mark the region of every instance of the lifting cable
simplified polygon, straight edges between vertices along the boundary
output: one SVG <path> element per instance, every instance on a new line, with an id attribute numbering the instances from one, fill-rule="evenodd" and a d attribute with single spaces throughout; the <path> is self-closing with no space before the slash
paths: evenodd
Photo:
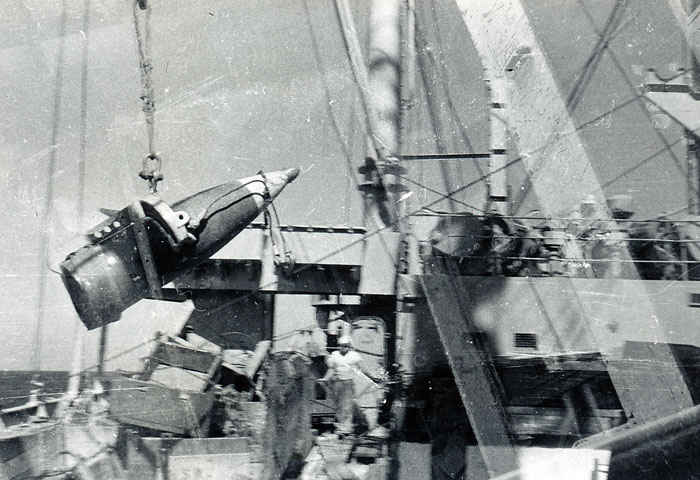
<path id="1" fill-rule="evenodd" d="M 151 6 L 144 0 L 135 0 L 133 6 L 133 17 L 139 60 L 139 66 L 142 89 L 141 101 L 147 127 L 148 147 L 148 154 L 143 160 L 142 169 L 138 175 L 148 182 L 150 193 L 157 193 L 157 183 L 164 179 L 161 170 L 162 162 L 155 148 L 155 116 L 156 110 L 152 79 L 153 64 L 151 57 L 151 30 L 150 26 Z M 145 11 L 143 22 L 139 17 L 139 9 Z"/>

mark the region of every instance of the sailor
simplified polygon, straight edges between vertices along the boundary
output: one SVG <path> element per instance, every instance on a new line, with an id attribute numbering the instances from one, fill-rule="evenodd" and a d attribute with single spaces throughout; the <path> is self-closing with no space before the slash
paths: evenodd
<path id="1" fill-rule="evenodd" d="M 350 323 L 346 321 L 346 315 L 344 311 L 340 310 L 331 310 L 328 315 L 326 347 L 329 354 L 338 349 L 339 338 L 343 336 L 349 336 L 351 332 L 351 327 Z"/>
<path id="2" fill-rule="evenodd" d="M 331 392 L 336 404 L 336 432 L 340 437 L 352 433 L 353 429 L 353 414 L 355 407 L 355 378 L 358 373 L 363 373 L 372 378 L 363 366 L 361 354 L 352 349 L 352 341 L 349 335 L 342 335 L 338 341 L 338 350 L 334 351 L 327 359 L 328 370 L 320 382 L 330 382 Z"/>
<path id="3" fill-rule="evenodd" d="M 581 202 L 578 210 L 573 212 L 570 216 L 572 221 L 567 227 L 567 233 L 573 233 L 574 240 L 566 245 L 565 254 L 567 258 L 581 258 L 580 269 L 574 264 L 568 263 L 575 270 L 568 273 L 573 276 L 583 276 L 590 277 L 595 276 L 596 269 L 599 268 L 599 264 L 593 261 L 596 257 L 593 252 L 596 245 L 602 237 L 600 208 L 595 196 L 589 193 Z"/>
<path id="4" fill-rule="evenodd" d="M 601 227 L 604 231 L 604 240 L 600 248 L 608 261 L 601 275 L 606 278 L 634 278 L 638 275 L 636 268 L 628 262 L 629 256 L 629 224 L 628 219 L 634 215 L 632 196 L 625 194 L 618 194 L 610 197 L 607 201 L 609 211 L 612 218 Z"/>
<path id="5" fill-rule="evenodd" d="M 582 214 L 578 211 L 574 211 L 569 215 L 569 220 L 564 229 L 564 241 L 561 248 L 561 255 L 564 262 L 565 272 L 567 276 L 574 277 L 586 277 L 590 278 L 593 276 L 591 264 L 586 261 L 584 250 L 584 240 L 579 240 L 581 232 L 583 220 Z"/>

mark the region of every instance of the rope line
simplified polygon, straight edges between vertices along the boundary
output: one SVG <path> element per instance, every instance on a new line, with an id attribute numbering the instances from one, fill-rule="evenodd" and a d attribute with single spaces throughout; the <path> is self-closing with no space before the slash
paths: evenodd
<path id="1" fill-rule="evenodd" d="M 144 113 L 147 127 L 148 143 L 148 151 L 150 155 L 156 155 L 154 138 L 155 118 L 155 101 L 154 97 L 151 73 L 153 69 L 151 57 L 151 31 L 150 27 L 151 15 L 150 1 L 146 8 L 143 22 L 139 18 L 139 9 L 138 0 L 134 0 L 133 5 L 133 16 L 139 59 L 139 66 L 142 89 L 142 109 Z M 143 23 L 143 32 L 141 24 Z"/>
<path id="2" fill-rule="evenodd" d="M 148 145 L 148 154 L 143 160 L 142 170 L 139 172 L 139 176 L 148 182 L 150 193 L 157 193 L 157 183 L 164 178 L 161 171 L 162 161 L 155 149 L 155 122 L 156 106 L 152 78 L 153 66 L 151 52 L 151 9 L 150 2 L 143 6 L 143 0 L 133 0 L 133 18 L 139 61 L 139 68 L 142 87 L 142 109 L 146 122 Z M 139 19 L 139 10 L 145 10 L 143 23 Z"/>

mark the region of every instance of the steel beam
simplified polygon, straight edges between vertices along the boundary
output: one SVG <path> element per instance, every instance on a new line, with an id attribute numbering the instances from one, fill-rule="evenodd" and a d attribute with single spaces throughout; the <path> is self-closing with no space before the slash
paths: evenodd
<path id="1" fill-rule="evenodd" d="M 653 451 L 656 447 L 656 443 L 679 435 L 697 435 L 700 425 L 700 406 L 695 406 L 671 415 L 640 425 L 623 425 L 578 441 L 574 446 L 578 448 L 599 449 L 605 449 L 615 452 L 623 452 L 638 448 Z"/>
<path id="2" fill-rule="evenodd" d="M 290 273 L 285 273 L 275 266 L 271 245 L 263 230 L 257 227 L 246 230 L 213 257 L 180 276 L 172 283 L 177 290 L 197 290 L 201 289 L 251 291 L 266 293 L 309 294 L 328 294 L 395 295 L 396 264 L 400 246 L 399 233 L 387 229 L 368 234 L 362 229 L 284 226 L 280 228 L 284 236 L 287 247 L 295 254 L 296 262 Z"/>
<path id="3" fill-rule="evenodd" d="M 464 297 L 454 283 L 454 277 L 446 275 L 425 275 L 421 277 L 424 291 L 451 368 L 470 423 L 478 442 L 480 450 L 490 476 L 502 475 L 518 468 L 518 457 L 512 446 L 509 424 L 497 375 L 493 363 L 487 350 L 473 334 L 476 330 L 471 323 L 470 305 L 465 305 Z"/>
<path id="4" fill-rule="evenodd" d="M 647 84 L 644 97 L 659 109 L 668 115 L 681 125 L 687 130 L 696 134 L 700 133 L 700 102 L 697 101 L 690 92 L 690 86 L 683 84 L 658 84 Z"/>
<path id="5" fill-rule="evenodd" d="M 335 265 L 296 264 L 296 273 L 289 275 L 283 275 L 268 270 L 264 275 L 262 262 L 254 260 L 210 260 L 201 264 L 196 268 L 175 280 L 175 287 L 182 290 L 219 290 L 258 291 L 262 293 L 301 294 L 333 294 L 340 292 L 351 294 L 359 294 L 359 279 L 361 266 Z M 385 294 L 391 294 L 390 288 Z"/>

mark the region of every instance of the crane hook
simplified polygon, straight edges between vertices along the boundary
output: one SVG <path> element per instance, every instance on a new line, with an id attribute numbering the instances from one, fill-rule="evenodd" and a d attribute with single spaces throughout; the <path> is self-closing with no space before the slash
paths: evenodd
<path id="1" fill-rule="evenodd" d="M 143 158 L 142 170 L 138 173 L 140 177 L 148 181 L 150 193 L 157 193 L 157 186 L 158 182 L 162 181 L 164 177 L 161 171 L 161 164 L 162 166 L 161 158 L 156 153 L 152 153 Z"/>

